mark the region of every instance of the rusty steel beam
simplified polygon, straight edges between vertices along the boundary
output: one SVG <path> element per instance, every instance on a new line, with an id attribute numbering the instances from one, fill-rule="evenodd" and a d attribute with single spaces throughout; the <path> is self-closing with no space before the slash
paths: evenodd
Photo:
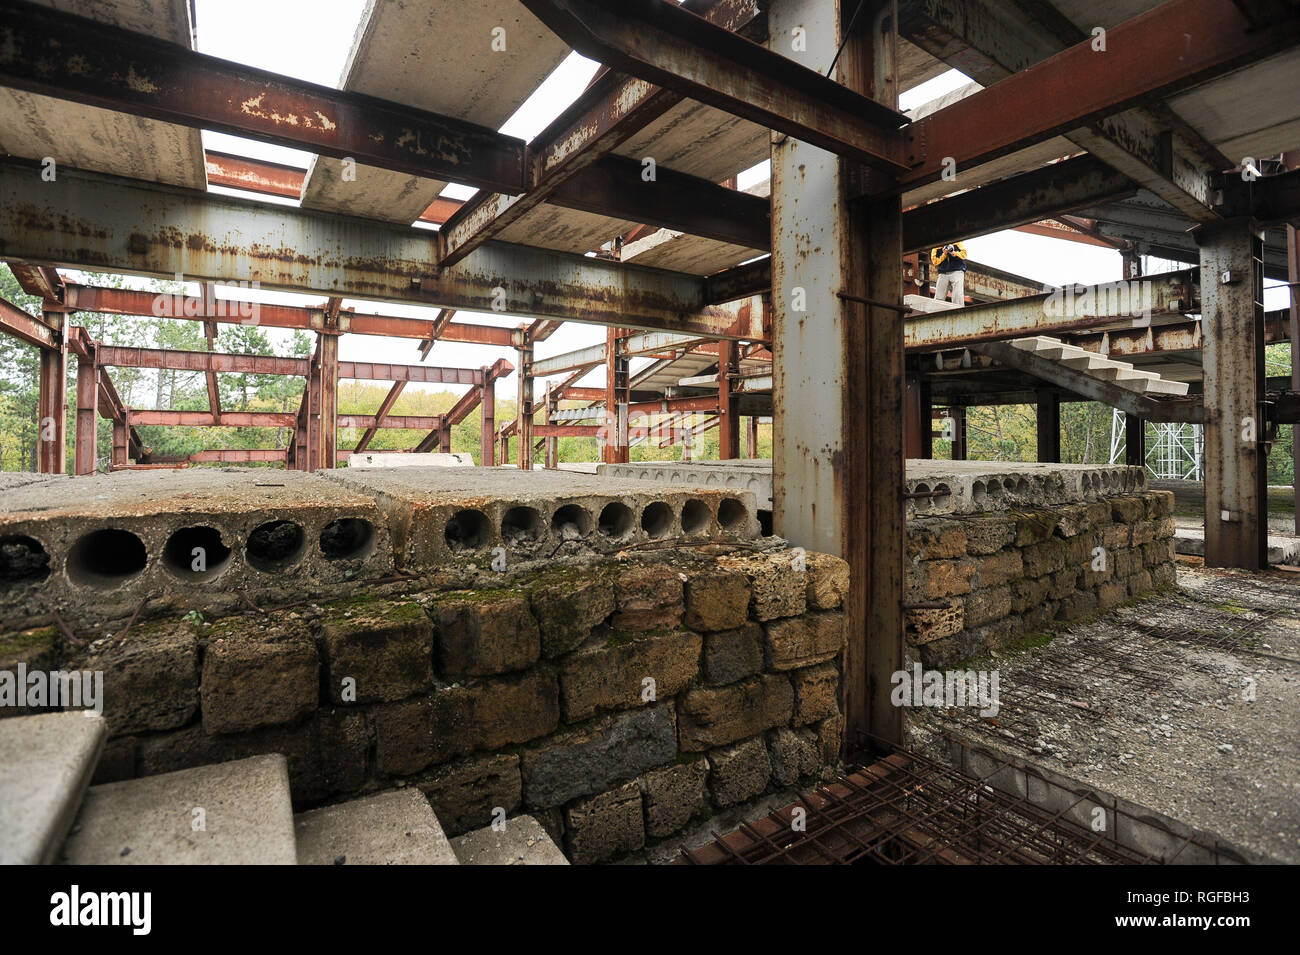
<path id="1" fill-rule="evenodd" d="M 24 292 L 42 299 L 46 310 L 57 310 L 63 303 L 64 283 L 62 278 L 54 268 L 37 264 L 10 260 L 8 265 Z"/>
<path id="2" fill-rule="evenodd" d="M 309 372 L 309 359 L 256 355 L 99 345 L 99 364 L 109 367 L 132 367 L 175 370 L 196 372 L 256 374 L 305 377 Z"/>
<path id="3" fill-rule="evenodd" d="M 1300 18 L 1279 21 L 1266 30 L 1255 30 L 1231 0 L 1170 0 L 1163 4 L 1106 30 L 1106 51 L 1094 51 L 1090 42 L 1081 42 L 915 122 L 906 130 L 910 168 L 898 178 L 902 188 L 937 181 L 946 167 L 961 170 L 1102 120 L 1148 101 L 1159 100 L 1198 83 L 1283 50 L 1300 41 Z"/>
<path id="4" fill-rule="evenodd" d="M 614 9 L 593 0 L 523 0 L 524 5 L 575 49 L 610 66 L 754 122 L 881 169 L 897 171 L 906 167 L 902 138 L 898 131 L 908 120 L 896 110 L 861 95 L 812 68 L 744 38 L 664 0 L 628 0 Z"/>
<path id="5" fill-rule="evenodd" d="M 481 398 L 480 447 L 479 465 L 485 467 L 495 466 L 496 458 L 495 419 L 495 382 L 488 382 L 483 386 Z"/>
<path id="6" fill-rule="evenodd" d="M 0 233 L 5 239 L 5 253 L 28 260 L 107 271 L 202 280 L 258 282 L 261 287 L 562 320 L 746 339 L 762 337 L 763 307 L 758 298 L 720 305 L 705 305 L 705 281 L 702 277 L 506 243 L 486 243 L 460 264 L 436 273 L 436 234 L 376 222 L 179 190 L 62 168 L 57 181 L 30 188 L 38 165 L 8 158 L 0 161 Z M 340 331 L 391 335 L 392 320 L 358 316 L 340 324 Z M 419 330 L 405 325 L 413 338 L 428 339 L 432 322 L 422 322 Z"/>
<path id="7" fill-rule="evenodd" d="M 44 323 L 53 327 L 56 345 L 50 348 L 43 348 L 38 352 L 39 372 L 37 451 L 37 471 L 41 473 L 64 473 L 66 466 L 66 393 L 68 348 L 66 335 L 67 317 L 64 313 L 46 312 Z"/>
<path id="8" fill-rule="evenodd" d="M 719 459 L 727 460 L 740 457 L 740 429 L 739 396 L 732 383 L 739 374 L 739 365 L 736 352 L 738 347 L 732 342 L 721 342 L 719 352 L 718 377 L 719 437 Z"/>
<path id="9" fill-rule="evenodd" d="M 41 94 L 199 129 L 210 129 L 432 179 L 449 180 L 503 192 L 519 191 L 524 185 L 524 142 L 473 123 L 352 92 L 320 86 L 191 51 L 153 37 L 36 5 L 8 0 L 0 8 L 0 84 Z"/>
<path id="10" fill-rule="evenodd" d="M 364 451 L 383 423 L 386 417 L 391 410 L 393 405 L 404 389 L 407 382 L 403 381 L 397 381 L 393 383 L 375 415 L 375 422 L 367 426 L 354 448 L 354 453 L 359 453 Z"/>
<path id="11" fill-rule="evenodd" d="M 218 416 L 208 411 L 158 410 L 130 409 L 129 414 L 133 424 L 143 426 L 230 427 L 294 428 L 298 416 L 293 412 L 239 412 L 227 411 Z"/>
<path id="12" fill-rule="evenodd" d="M 25 310 L 0 297 L 0 331 L 44 351 L 59 348 L 59 336 L 57 330 L 45 321 L 32 315 Z"/>
<path id="13" fill-rule="evenodd" d="M 534 416 L 533 397 L 534 393 L 533 348 L 532 343 L 525 343 L 518 346 L 517 409 L 515 428 L 518 435 L 518 455 L 517 466 L 522 470 L 531 470 L 533 462 L 533 420 Z M 522 329 L 519 337 L 523 340 Z"/>
<path id="14" fill-rule="evenodd" d="M 1196 270 L 1181 270 L 1160 275 L 1148 276 L 1134 283 L 1122 282 L 1074 287 L 1072 297 L 1056 291 L 1015 299 L 909 316 L 905 326 L 905 344 L 908 351 L 934 349 L 1041 334 L 1053 335 L 1063 331 L 1090 328 L 1143 315 L 1179 314 L 1196 310 Z"/>
<path id="15" fill-rule="evenodd" d="M 535 437 L 546 438 L 577 437 L 598 437 L 606 429 L 601 425 L 546 424 L 534 424 L 533 433 Z"/>
<path id="16" fill-rule="evenodd" d="M 194 453 L 183 459 L 196 463 L 286 463 L 287 453 L 286 449 L 213 449 Z"/>
<path id="17" fill-rule="evenodd" d="M 78 357 L 76 387 L 76 414 L 74 456 L 74 473 L 78 475 L 93 474 L 96 468 L 99 385 L 99 370 L 91 348 L 90 354 Z"/>
<path id="18" fill-rule="evenodd" d="M 378 380 L 471 385 L 481 385 L 483 376 L 481 369 L 472 369 L 350 361 L 338 363 L 338 377 L 344 379 Z"/>
<path id="19" fill-rule="evenodd" d="M 369 366 L 360 369 L 361 375 L 343 374 L 343 368 L 339 360 L 339 335 L 330 333 L 321 333 L 319 337 L 320 357 L 317 375 L 319 401 L 314 403 L 314 410 L 318 410 L 318 433 L 317 468 L 324 469 L 336 467 L 338 447 L 338 384 L 340 377 L 367 377 Z M 386 376 L 385 380 L 395 380 Z"/>
<path id="20" fill-rule="evenodd" d="M 1031 223 L 1077 209 L 1135 194 L 1136 188 L 1128 179 L 1094 157 L 1082 156 L 1057 163 L 912 209 L 903 214 L 904 251 L 927 251 L 932 247 Z"/>
<path id="21" fill-rule="evenodd" d="M 383 416 L 360 414 L 340 414 L 337 419 L 339 428 L 375 430 L 381 429 L 392 430 L 411 430 L 424 431 L 432 428 L 437 429 L 441 424 L 444 416 L 434 415 L 397 415 L 387 414 Z M 348 453 L 358 453 L 354 450 Z"/>

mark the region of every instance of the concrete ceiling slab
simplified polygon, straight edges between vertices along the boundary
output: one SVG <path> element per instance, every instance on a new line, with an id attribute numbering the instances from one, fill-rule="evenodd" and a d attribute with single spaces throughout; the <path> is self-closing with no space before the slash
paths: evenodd
<path id="1" fill-rule="evenodd" d="M 0 90 L 0 152 L 37 160 L 52 157 L 59 164 L 133 178 L 200 189 L 207 188 L 200 130 L 193 129 L 6 88 Z M 191 27 L 187 0 L 36 0 L 43 6 L 160 38 L 191 48 Z"/>
<path id="2" fill-rule="evenodd" d="M 505 230 L 499 238 L 503 241 L 580 254 L 597 249 L 605 243 L 630 231 L 636 223 L 615 218 L 544 204 L 533 209 Z"/>
<path id="3" fill-rule="evenodd" d="M 1170 108 L 1235 162 L 1248 155 L 1256 158 L 1272 156 L 1284 151 L 1300 148 L 1300 98 L 1295 94 L 1300 88 L 1300 56 L 1293 50 L 1275 56 L 1192 89 L 1168 100 Z"/>
<path id="4" fill-rule="evenodd" d="M 496 129 L 508 119 L 569 52 L 568 46 L 515 0 L 478 0 L 468 5 L 449 3 L 410 3 L 403 0 L 369 0 L 340 83 L 341 88 L 467 120 Z M 317 156 L 307 172 L 302 199 L 303 206 L 407 224 L 415 221 L 447 183 L 358 164 L 354 182 L 343 178 L 341 160 Z M 494 28 L 504 28 L 505 50 L 493 50 Z"/>

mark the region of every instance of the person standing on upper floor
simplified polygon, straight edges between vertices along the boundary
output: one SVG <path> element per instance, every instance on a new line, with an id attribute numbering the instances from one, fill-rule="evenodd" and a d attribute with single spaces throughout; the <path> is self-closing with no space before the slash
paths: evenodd
<path id="1" fill-rule="evenodd" d="M 967 265 L 967 251 L 959 241 L 931 250 L 930 256 L 931 266 L 937 270 L 934 296 L 936 300 L 947 300 L 951 291 L 951 301 L 959 306 L 964 305 L 964 276 Z"/>

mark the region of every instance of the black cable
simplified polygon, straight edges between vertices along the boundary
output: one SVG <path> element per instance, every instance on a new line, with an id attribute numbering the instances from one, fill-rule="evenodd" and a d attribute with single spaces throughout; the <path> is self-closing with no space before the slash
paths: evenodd
<path id="1" fill-rule="evenodd" d="M 858 18 L 865 6 L 866 0 L 859 0 L 858 5 L 852 17 L 851 17 L 840 45 L 827 71 L 826 75 L 829 79 L 833 72 L 835 66 L 847 43 L 851 37 Z"/>

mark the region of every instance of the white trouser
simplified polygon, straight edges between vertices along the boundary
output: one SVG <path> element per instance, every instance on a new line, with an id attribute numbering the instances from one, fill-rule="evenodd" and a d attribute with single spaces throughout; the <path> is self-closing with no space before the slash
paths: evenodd
<path id="1" fill-rule="evenodd" d="M 960 306 L 964 305 L 964 270 L 949 272 L 942 272 L 937 274 L 935 300 L 948 300 L 950 289 L 952 293 L 952 302 Z"/>

